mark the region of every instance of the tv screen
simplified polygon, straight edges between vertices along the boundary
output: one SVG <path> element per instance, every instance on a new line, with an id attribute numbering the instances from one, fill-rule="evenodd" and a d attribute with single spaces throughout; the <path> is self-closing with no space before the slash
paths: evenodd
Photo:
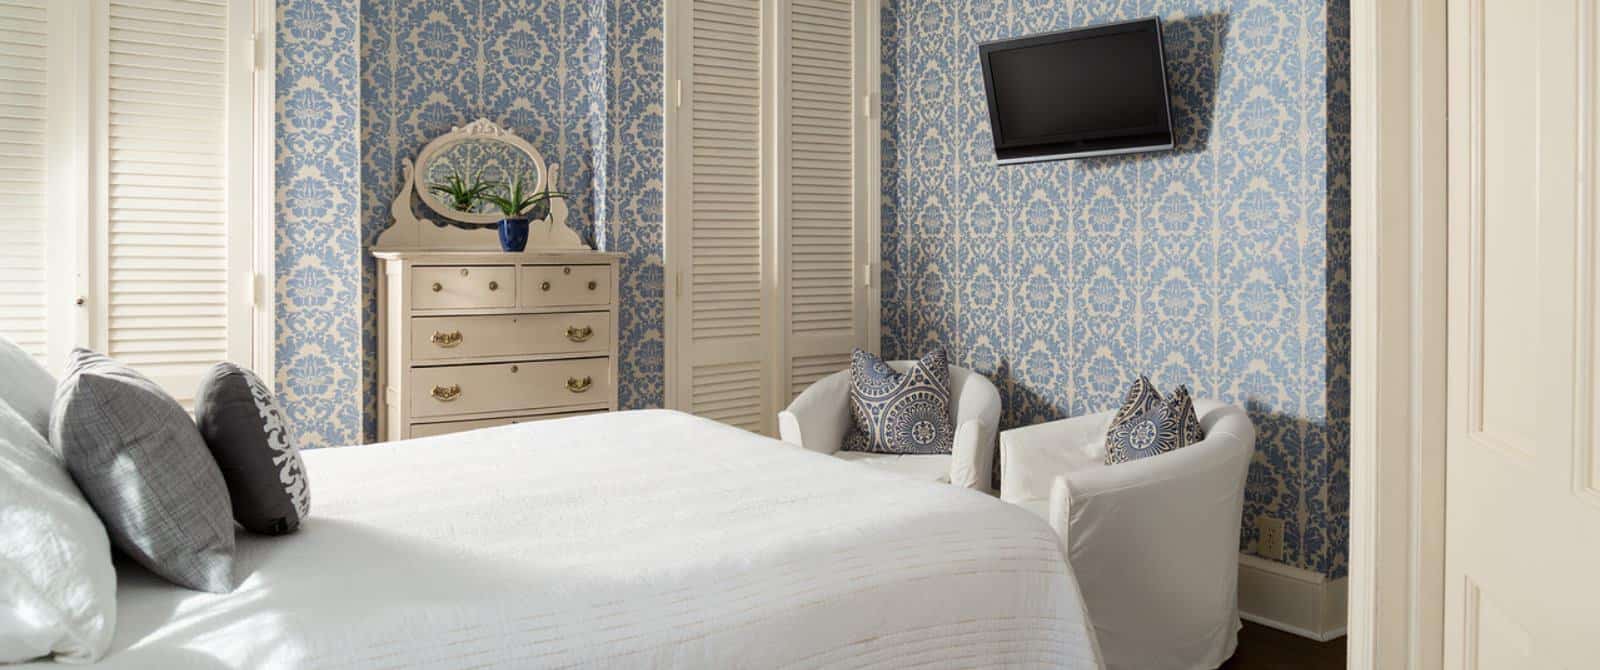
<path id="1" fill-rule="evenodd" d="M 1173 139 L 1166 83 L 1159 17 L 1129 21 L 982 44 L 980 52 L 997 159 L 1001 164 L 1172 149 Z"/>

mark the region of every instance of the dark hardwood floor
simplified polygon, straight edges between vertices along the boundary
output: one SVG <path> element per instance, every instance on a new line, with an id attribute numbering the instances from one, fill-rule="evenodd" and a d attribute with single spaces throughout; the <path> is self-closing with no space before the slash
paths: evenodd
<path id="1" fill-rule="evenodd" d="M 1221 666 L 1220 670 L 1343 670 L 1346 666 L 1346 641 L 1343 637 L 1327 642 L 1319 642 L 1248 622 L 1244 622 L 1240 635 L 1237 650 L 1232 658 Z"/>

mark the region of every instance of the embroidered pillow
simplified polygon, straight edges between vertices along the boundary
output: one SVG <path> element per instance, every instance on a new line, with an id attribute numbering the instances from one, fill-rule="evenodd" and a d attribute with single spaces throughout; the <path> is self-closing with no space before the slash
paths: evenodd
<path id="1" fill-rule="evenodd" d="M 213 366 L 203 379 L 196 395 L 195 408 L 196 424 L 225 480 L 231 501 L 234 520 L 246 529 L 256 533 L 278 535 L 294 532 L 308 515 L 310 502 L 307 477 L 297 448 L 283 412 L 279 409 L 271 392 L 253 372 L 225 361 Z"/>
<path id="2" fill-rule="evenodd" d="M 1193 407 L 1193 401 L 1186 386 L 1178 386 L 1167 399 L 1163 399 L 1146 377 L 1141 375 L 1130 387 L 1121 406 L 1109 426 L 1106 441 L 1105 465 L 1112 465 L 1172 451 L 1203 440 L 1204 433 Z"/>
<path id="3" fill-rule="evenodd" d="M 949 370 L 946 352 L 938 350 L 926 354 L 904 374 L 896 372 L 880 357 L 858 349 L 852 354 L 850 403 L 853 425 L 841 447 L 845 450 L 892 454 L 950 454 L 953 446 L 953 429 L 950 417 Z"/>

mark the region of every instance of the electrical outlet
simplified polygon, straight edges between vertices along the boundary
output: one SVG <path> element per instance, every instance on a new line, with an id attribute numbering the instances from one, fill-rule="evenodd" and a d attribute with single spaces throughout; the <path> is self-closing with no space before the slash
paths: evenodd
<path id="1" fill-rule="evenodd" d="M 1255 519 L 1258 533 L 1255 553 L 1259 556 L 1276 561 L 1282 561 L 1284 552 L 1284 522 L 1280 519 L 1264 516 L 1260 516 Z"/>

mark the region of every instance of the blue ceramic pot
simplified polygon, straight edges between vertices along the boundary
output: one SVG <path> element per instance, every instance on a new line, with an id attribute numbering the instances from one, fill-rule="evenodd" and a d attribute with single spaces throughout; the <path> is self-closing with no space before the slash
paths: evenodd
<path id="1" fill-rule="evenodd" d="M 503 251 L 510 252 L 521 252 L 525 249 L 529 234 L 529 220 L 525 218 L 509 218 L 500 220 L 498 226 L 499 238 Z"/>

